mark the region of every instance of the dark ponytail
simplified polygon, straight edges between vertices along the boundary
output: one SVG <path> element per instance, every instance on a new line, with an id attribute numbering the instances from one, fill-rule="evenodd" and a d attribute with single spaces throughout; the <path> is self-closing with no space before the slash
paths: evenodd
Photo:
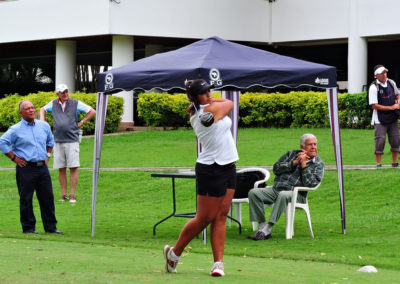
<path id="1" fill-rule="evenodd" d="M 186 109 L 186 112 L 191 116 L 195 113 L 195 109 L 193 105 L 194 103 L 198 109 L 199 108 L 199 104 L 197 98 L 197 94 L 193 94 L 191 87 L 194 81 L 195 80 L 186 80 L 185 83 L 186 92 L 187 98 L 189 101 L 193 103 Z"/>

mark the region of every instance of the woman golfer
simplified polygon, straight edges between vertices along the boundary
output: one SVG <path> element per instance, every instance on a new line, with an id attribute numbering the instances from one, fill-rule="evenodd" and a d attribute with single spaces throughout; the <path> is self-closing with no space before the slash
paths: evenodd
<path id="1" fill-rule="evenodd" d="M 232 122 L 228 115 L 233 108 L 233 102 L 226 99 L 213 99 L 210 91 L 212 87 L 204 79 L 196 79 L 185 82 L 187 97 L 193 103 L 187 110 L 190 114 L 190 122 L 202 146 L 202 150 L 198 157 L 195 169 L 196 175 L 197 197 L 197 215 L 184 226 L 174 247 L 165 244 L 163 251 L 166 263 L 166 272 L 177 273 L 176 267 L 179 261 L 179 257 L 188 243 L 205 228 L 210 224 L 210 237 L 214 260 L 210 275 L 215 276 L 224 276 L 223 258 L 225 241 L 226 225 L 226 217 L 229 210 L 236 186 L 236 168 L 235 163 L 238 159 L 238 153 L 230 130 Z"/>

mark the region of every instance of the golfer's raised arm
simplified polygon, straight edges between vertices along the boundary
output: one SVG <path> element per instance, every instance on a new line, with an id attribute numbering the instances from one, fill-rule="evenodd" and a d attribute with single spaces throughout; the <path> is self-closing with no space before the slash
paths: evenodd
<path id="1" fill-rule="evenodd" d="M 212 102 L 209 106 L 204 109 L 206 110 L 204 111 L 213 113 L 214 117 L 214 123 L 216 123 L 221 119 L 227 115 L 232 111 L 234 105 L 232 101 L 228 99 L 214 99 L 213 97 Z"/>

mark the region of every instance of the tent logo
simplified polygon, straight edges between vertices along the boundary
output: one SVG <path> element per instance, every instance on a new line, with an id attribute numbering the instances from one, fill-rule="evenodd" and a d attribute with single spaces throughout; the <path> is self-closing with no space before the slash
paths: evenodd
<path id="1" fill-rule="evenodd" d="M 209 73 L 210 80 L 210 84 L 211 84 L 215 86 L 221 86 L 222 84 L 222 80 L 220 78 L 220 73 L 218 69 L 214 68 L 212 68 Z"/>
<path id="2" fill-rule="evenodd" d="M 315 80 L 316 85 L 317 84 L 324 85 L 329 85 L 329 79 L 327 78 L 318 78 L 318 76 Z"/>
<path id="3" fill-rule="evenodd" d="M 113 88 L 114 87 L 113 84 L 113 77 L 112 73 L 108 73 L 105 77 L 105 85 L 104 89 L 107 90 L 109 90 Z"/>

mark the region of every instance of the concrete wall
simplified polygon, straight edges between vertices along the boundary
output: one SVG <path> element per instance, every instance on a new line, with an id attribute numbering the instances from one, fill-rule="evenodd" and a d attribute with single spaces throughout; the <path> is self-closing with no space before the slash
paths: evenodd
<path id="1" fill-rule="evenodd" d="M 19 1 L 4 2 L 0 3 L 0 17 L 1 21 L 0 30 L 0 43 L 49 39 L 54 39 L 92 35 L 108 34 L 108 18 L 109 0 L 86 0 L 82 1 L 78 0 L 17 0 Z"/>
<path id="2" fill-rule="evenodd" d="M 363 15 L 360 20 L 359 26 L 359 30 L 360 36 L 364 36 L 391 35 L 400 34 L 400 26 L 399 22 L 400 10 L 400 0 L 364 0 L 358 5 L 360 10 L 360 14 Z M 385 16 L 379 16 L 380 14 Z"/>
<path id="3" fill-rule="evenodd" d="M 349 22 L 349 0 L 304 0 L 300 1 L 286 0 L 278 0 L 272 4 L 272 42 L 300 41 L 329 39 L 335 39 L 346 38 L 348 34 Z"/>
<path id="4" fill-rule="evenodd" d="M 263 42 L 267 41 L 269 26 L 268 16 L 269 2 L 264 0 L 132 0 L 117 0 L 120 4 L 107 0 L 18 0 L 9 2 L 0 2 L 0 18 L 3 23 L 0 27 L 0 43 L 48 39 L 55 39 L 93 35 L 111 34 L 116 35 L 134 35 L 193 38 L 198 39 L 216 35 L 231 40 L 259 41 Z"/>
<path id="5" fill-rule="evenodd" d="M 121 0 L 120 4 L 112 3 L 110 11 L 110 31 L 114 34 L 120 34 L 190 38 L 196 38 L 200 39 L 216 35 L 229 40 L 267 41 L 269 25 L 268 20 L 268 13 L 269 6 L 267 1 L 263 0 L 145 0 L 130 0 L 132 1 Z"/>
<path id="6" fill-rule="evenodd" d="M 281 42 L 296 41 L 321 40 L 343 39 L 348 37 L 350 32 L 350 6 L 352 1 L 356 1 L 359 18 L 355 24 L 360 36 L 365 37 L 371 37 L 383 35 L 393 35 L 400 34 L 400 26 L 398 23 L 398 19 L 400 11 L 400 1 L 396 0 L 364 0 L 360 1 L 354 0 L 303 0 L 299 1 L 287 0 L 277 0 L 272 5 L 272 41 L 277 43 Z M 380 13 L 384 13 L 382 20 L 376 20 Z"/>
<path id="7" fill-rule="evenodd" d="M 108 0 L 18 0 L 7 2 L 0 2 L 0 18 L 3 22 L 0 26 L 0 43 L 48 39 L 55 39 L 107 34 L 120 35 L 193 38 L 198 39 L 216 35 L 229 40 L 235 40 L 261 42 L 285 42 L 334 39 L 347 39 L 349 32 L 349 18 L 350 2 L 356 0 L 278 0 L 272 3 L 265 0 L 116 0 L 121 4 Z M 364 0 L 357 3 L 360 16 L 358 29 L 360 36 L 367 37 L 371 36 L 400 34 L 400 26 L 397 19 L 400 9 L 400 0 Z M 379 11 L 385 12 L 385 18 L 380 21 L 375 20 Z"/>

